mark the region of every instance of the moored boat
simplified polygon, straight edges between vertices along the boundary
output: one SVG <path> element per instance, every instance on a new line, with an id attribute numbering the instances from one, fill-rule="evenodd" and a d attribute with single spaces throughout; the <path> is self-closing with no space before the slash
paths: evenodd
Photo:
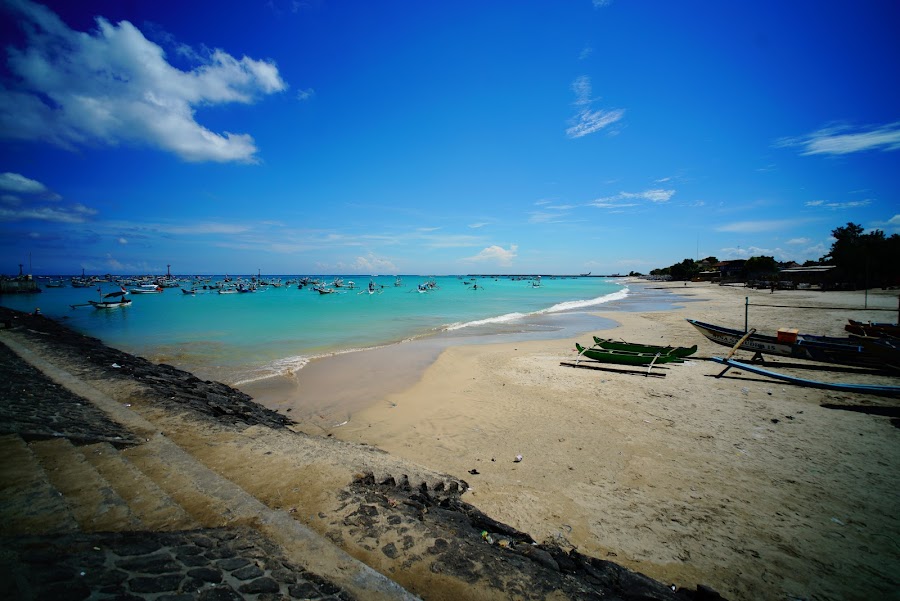
<path id="1" fill-rule="evenodd" d="M 114 309 L 132 305 L 132 300 L 122 297 L 118 300 L 104 301 L 88 301 L 90 305 L 97 309 Z"/>
<path id="2" fill-rule="evenodd" d="M 154 294 L 163 292 L 163 288 L 156 284 L 144 284 L 138 287 L 130 289 L 131 294 Z"/>
<path id="3" fill-rule="evenodd" d="M 576 343 L 576 349 L 580 355 L 601 362 L 628 365 L 643 365 L 658 364 L 683 361 L 680 357 L 673 355 L 666 355 L 659 353 L 645 353 L 633 351 L 611 349 L 593 348 L 586 348 Z"/>

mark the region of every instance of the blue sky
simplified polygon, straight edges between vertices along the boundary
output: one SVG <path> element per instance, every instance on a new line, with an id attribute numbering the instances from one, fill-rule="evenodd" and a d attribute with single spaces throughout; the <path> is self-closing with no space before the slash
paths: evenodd
<path id="1" fill-rule="evenodd" d="M 16 273 L 20 262 L 37 274 L 78 273 L 173 273 L 557 273 L 650 271 L 691 257 L 744 258 L 761 254 L 800 262 L 827 254 L 831 230 L 850 221 L 891 234 L 900 232 L 900 40 L 897 2 L 767 1 L 749 2 L 590 0 L 415 2 L 305 0 L 160 2 L 152 0 L 31 3 L 26 0 L 0 0 L 0 38 L 5 42 L 0 72 L 0 273 Z"/>

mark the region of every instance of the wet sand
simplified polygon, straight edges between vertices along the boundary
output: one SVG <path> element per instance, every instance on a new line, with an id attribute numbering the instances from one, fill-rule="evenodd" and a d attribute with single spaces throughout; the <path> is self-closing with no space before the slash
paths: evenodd
<path id="1" fill-rule="evenodd" d="M 750 298 L 750 326 L 773 335 L 779 326 L 839 336 L 847 319 L 896 321 L 896 312 L 864 310 L 862 305 L 897 310 L 897 291 L 839 292 L 751 290 L 698 284 L 660 285 L 694 301 L 668 311 L 600 312 L 621 325 L 563 340 L 540 340 L 448 347 L 419 375 L 426 354 L 404 357 L 404 344 L 382 350 L 376 361 L 361 352 L 320 362 L 322 382 L 345 381 L 351 398 L 358 399 L 361 379 L 371 394 L 354 410 L 325 428 L 317 418 L 305 424 L 310 433 L 320 430 L 346 440 L 370 444 L 434 470 L 465 478 L 472 487 L 465 499 L 491 515 L 542 540 L 548 539 L 618 563 L 679 586 L 705 581 L 731 599 L 787 598 L 866 599 L 894 595 L 898 585 L 895 566 L 900 565 L 900 501 L 895 487 L 900 478 L 900 432 L 889 416 L 897 413 L 898 399 L 805 388 L 733 370 L 717 380 L 722 366 L 707 359 L 728 352 L 703 338 L 684 318 L 743 328 L 745 296 Z M 574 358 L 574 341 L 589 342 L 591 333 L 634 341 L 700 345 L 698 353 L 684 364 L 660 367 L 665 378 L 567 367 L 559 363 Z M 772 358 L 768 368 L 816 379 L 900 384 L 900 379 L 858 370 L 802 369 L 798 360 Z M 250 393 L 259 401 L 279 411 L 317 397 L 314 372 L 302 373 L 295 389 L 261 388 Z M 305 427 L 297 408 L 288 413 Z"/>

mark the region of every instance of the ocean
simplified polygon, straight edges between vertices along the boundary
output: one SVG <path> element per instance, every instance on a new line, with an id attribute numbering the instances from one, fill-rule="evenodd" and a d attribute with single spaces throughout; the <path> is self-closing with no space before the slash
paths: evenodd
<path id="1" fill-rule="evenodd" d="M 400 278 L 403 285 L 396 285 L 397 276 L 342 276 L 345 286 L 323 296 L 308 286 L 300 290 L 297 284 L 265 287 L 254 293 L 226 294 L 200 289 L 193 295 L 184 294 L 180 288 L 167 288 L 160 294 L 131 294 L 132 305 L 112 310 L 99 310 L 84 304 L 120 287 L 107 282 L 91 288 L 43 287 L 42 294 L 0 295 L 0 304 L 22 311 L 40 309 L 42 313 L 107 344 L 155 362 L 167 363 L 207 378 L 238 386 L 273 376 L 295 374 L 315 358 L 425 339 L 441 339 L 453 344 L 541 338 L 562 338 L 613 326 L 611 322 L 592 315 L 591 311 L 608 310 L 628 299 L 631 292 L 621 280 L 592 277 L 543 277 L 537 287 L 534 280 L 503 277 L 477 278 L 453 276 L 433 277 L 407 275 Z M 265 282 L 297 280 L 297 276 L 261 276 Z M 428 292 L 420 293 L 417 286 L 429 281 L 435 284 Z M 366 288 L 371 280 L 377 292 L 370 295 Z M 326 284 L 337 276 L 316 276 Z M 355 290 L 345 285 L 354 280 Z M 222 276 L 209 278 L 215 284 Z"/>

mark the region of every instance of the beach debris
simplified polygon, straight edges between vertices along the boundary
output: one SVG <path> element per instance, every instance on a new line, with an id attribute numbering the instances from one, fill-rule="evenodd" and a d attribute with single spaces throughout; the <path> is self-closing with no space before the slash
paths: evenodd
<path id="1" fill-rule="evenodd" d="M 116 368 L 121 368 L 122 366 L 115 362 L 111 365 L 111 367 Z"/>
<path id="2" fill-rule="evenodd" d="M 478 470 L 473 468 L 474 469 L 470 469 L 468 473 L 472 474 L 473 475 L 477 475 L 479 474 Z"/>
<path id="3" fill-rule="evenodd" d="M 482 531 L 481 535 L 482 539 L 483 540 L 489 544 L 493 544 L 494 541 L 492 536 L 486 531 Z"/>
<path id="4" fill-rule="evenodd" d="M 515 463 L 521 462 L 523 460 L 523 456 L 521 454 L 517 454 L 514 460 Z"/>
<path id="5" fill-rule="evenodd" d="M 833 517 L 832 516 L 831 521 L 841 526 L 844 526 L 845 524 L 844 522 L 839 519 L 835 517 Z"/>

